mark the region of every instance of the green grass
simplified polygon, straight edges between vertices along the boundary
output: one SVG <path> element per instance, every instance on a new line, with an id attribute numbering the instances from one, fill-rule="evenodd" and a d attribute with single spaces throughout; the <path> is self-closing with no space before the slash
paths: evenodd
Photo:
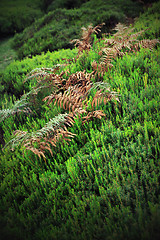
<path id="1" fill-rule="evenodd" d="M 75 124 L 67 129 L 76 135 L 69 144 L 59 142 L 53 150 L 53 156 L 46 150 L 46 161 L 29 151 L 25 151 L 21 145 L 12 152 L 10 148 L 0 149 L 0 179 L 1 183 L 0 192 L 1 197 L 0 204 L 1 215 L 0 219 L 1 239 L 48 240 L 118 240 L 152 240 L 160 239 L 160 157 L 160 130 L 159 125 L 160 115 L 159 111 L 160 93 L 160 48 L 157 44 L 155 49 L 141 49 L 138 53 L 127 54 L 123 57 L 112 61 L 113 67 L 110 71 L 106 72 L 101 81 L 109 83 L 111 90 L 119 93 L 120 103 L 113 101 L 109 102 L 104 106 L 103 101 L 99 108 L 105 112 L 106 117 L 101 119 L 94 119 L 83 125 L 81 119 L 75 120 Z M 68 49 L 40 55 L 35 57 L 13 62 L 4 71 L 1 85 L 8 89 L 3 91 L 6 98 L 0 101 L 4 109 L 12 107 L 13 103 L 8 96 L 10 92 L 13 101 L 19 99 L 24 90 L 28 92 L 36 85 L 36 79 L 30 79 L 27 84 L 23 84 L 26 74 L 37 67 L 51 67 L 58 63 L 66 63 L 68 58 L 75 58 L 78 49 Z M 63 109 L 52 104 L 48 107 L 42 99 L 46 93 L 42 90 L 37 96 L 37 104 L 33 114 L 20 113 L 9 117 L 0 123 L 0 128 L 6 143 L 12 139 L 12 135 L 15 130 L 29 131 L 31 133 L 41 128 L 59 113 L 64 113 Z M 83 53 L 77 62 L 71 62 L 68 66 L 62 67 L 59 71 L 69 69 L 71 74 L 85 69 L 89 74 L 92 70 L 91 64 L 94 60 L 98 61 L 100 57 L 97 52 L 104 46 L 104 41 L 98 42 L 95 36 L 92 50 L 87 54 Z"/>

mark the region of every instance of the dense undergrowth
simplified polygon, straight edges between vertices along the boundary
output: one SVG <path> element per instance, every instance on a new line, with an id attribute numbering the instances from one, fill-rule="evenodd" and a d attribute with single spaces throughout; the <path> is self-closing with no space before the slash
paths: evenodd
<path id="1" fill-rule="evenodd" d="M 75 240 L 124 239 L 155 240 L 160 238 L 160 200 L 159 137 L 160 67 L 160 52 L 159 43 L 151 44 L 144 42 L 133 52 L 131 43 L 123 47 L 116 51 L 119 55 L 114 56 L 115 52 L 107 50 L 106 43 L 110 40 L 114 46 L 112 37 L 108 40 L 103 39 L 99 40 L 95 35 L 90 51 L 80 49 L 83 45 L 87 49 L 88 45 L 77 41 L 79 47 L 72 50 L 62 50 L 52 53 L 43 54 L 20 62 L 16 61 L 8 66 L 2 76 L 2 91 L 5 98 L 0 100 L 2 105 L 0 129 L 3 134 L 1 141 L 0 160 L 1 170 L 0 174 L 1 184 L 0 193 L 2 197 L 0 207 L 1 214 L 0 223 L 2 239 L 48 239 Z M 87 97 L 87 101 L 77 102 L 78 108 L 89 111 L 74 118 L 66 129 L 75 136 L 69 136 L 71 141 L 58 141 L 55 146 L 45 145 L 44 156 L 39 157 L 35 149 L 39 147 L 34 141 L 34 151 L 27 150 L 24 140 L 26 132 L 36 138 L 37 134 L 41 135 L 43 130 L 47 131 L 61 122 L 63 126 L 66 121 L 65 117 L 74 112 L 72 98 L 66 102 L 60 98 L 66 92 L 67 86 L 71 87 L 75 82 L 81 86 L 84 82 L 90 80 L 92 88 Z M 102 111 L 106 115 L 99 119 L 95 117 L 84 122 L 86 116 L 94 111 Z M 100 101 L 101 92 L 97 91 L 96 86 L 106 90 L 107 101 Z M 159 37 L 157 28 L 151 26 L 152 38 Z M 17 130 L 24 134 L 19 140 L 11 135 Z M 141 19 L 147 18 L 143 14 L 135 26 L 142 30 Z M 82 98 L 80 88 L 76 88 L 74 94 Z M 94 97 L 97 92 L 99 97 L 92 105 Z M 153 9 L 152 14 L 148 14 L 147 23 L 149 18 L 153 18 Z M 7 148 L 2 149 L 3 145 L 9 143 Z M 144 43 L 148 44 L 149 48 L 144 48 Z M 55 89 L 54 80 L 59 87 Z M 16 144 L 16 140 L 20 141 L 20 145 Z M 50 122 L 54 125 L 45 125 Z M 24 91 L 27 95 L 22 95 Z M 44 97 L 48 101 L 43 101 Z"/>

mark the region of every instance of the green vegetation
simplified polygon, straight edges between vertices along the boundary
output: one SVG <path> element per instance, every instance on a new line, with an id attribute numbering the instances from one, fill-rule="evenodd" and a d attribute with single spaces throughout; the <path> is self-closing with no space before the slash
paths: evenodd
<path id="1" fill-rule="evenodd" d="M 160 13 L 160 2 L 157 3 L 153 5 L 153 7 L 148 9 L 148 11 L 147 11 L 139 17 L 137 22 L 135 23 L 135 27 L 138 31 L 142 30 L 146 30 L 145 31 L 143 35 L 143 38 L 151 39 L 155 38 L 159 38 L 160 34 L 160 17 L 159 19 Z"/>
<path id="2" fill-rule="evenodd" d="M 49 0 L 44 0 L 44 2 L 48 2 L 46 10 L 47 12 L 52 11 L 58 8 L 64 8 L 69 9 L 74 8 L 78 8 L 84 3 L 88 1 L 91 1 L 89 0 L 73 0 L 75 1 L 69 0 L 53 0 L 55 1 Z"/>
<path id="3" fill-rule="evenodd" d="M 95 26 L 103 22 L 106 24 L 103 30 L 105 32 L 110 31 L 111 28 L 115 26 L 116 23 L 125 21 L 127 17 L 135 17 L 139 15 L 140 11 L 142 11 L 142 5 L 137 2 L 128 1 L 124 0 L 107 1 L 97 0 L 91 0 L 83 4 L 82 4 L 80 8 L 70 9 L 61 9 L 59 8 L 50 12 L 34 22 L 31 26 L 27 28 L 21 33 L 16 35 L 13 42 L 13 46 L 16 50 L 17 54 L 20 59 L 26 56 L 39 54 L 43 51 L 51 50 L 49 51 L 57 50 L 63 48 L 68 48 L 72 46 L 69 41 L 76 38 L 79 38 L 79 29 L 83 26 L 87 26 L 89 22 Z"/>
<path id="4" fill-rule="evenodd" d="M 73 58 L 75 57 L 77 53 L 77 49 L 69 50 L 71 49 L 65 49 L 67 50 L 62 49 L 61 51 L 55 51 L 54 53 L 48 52 L 45 54 L 43 53 L 32 58 L 27 58 L 22 61 L 15 60 L 8 66 L 6 68 L 1 74 L 0 85 L 0 98 L 1 96 L 0 103 L 1 108 L 2 106 L 2 101 L 4 105 L 6 101 L 5 98 L 8 99 L 8 96 L 16 96 L 17 100 L 24 92 L 24 91 L 29 92 L 27 91 L 31 90 L 31 86 L 28 82 L 24 83 L 24 81 L 26 78 L 26 74 L 27 74 L 32 70 L 36 68 L 45 67 L 51 68 L 56 64 L 63 64 L 65 63 L 65 59 Z"/>
<path id="5" fill-rule="evenodd" d="M 1 0 L 0 3 L 0 32 L 1 36 L 4 35 L 10 35 L 21 31 L 35 21 L 35 19 L 39 18 L 40 17 L 44 14 L 41 10 L 40 5 L 41 1 L 39 0 L 33 0 L 35 1 L 29 0 L 22 0 L 24 1 L 18 0 L 10 0 L 4 1 L 6 0 Z"/>
<path id="6" fill-rule="evenodd" d="M 88 29 L 83 28 L 83 38 L 76 41 L 77 48 L 44 53 L 34 57 L 12 62 L 1 74 L 0 93 L 1 98 L 0 125 L 1 140 L 0 157 L 0 179 L 1 183 L 0 192 L 1 197 L 0 204 L 0 230 L 2 239 L 46 240 L 123 240 L 156 240 L 160 238 L 160 145 L 159 111 L 160 93 L 160 45 L 158 40 L 152 41 L 155 36 L 159 39 L 159 29 L 150 23 L 156 15 L 158 3 L 137 19 L 135 24 L 136 30 L 143 30 L 147 25 L 151 28 L 145 35 L 126 29 L 121 24 L 113 31 L 114 35 L 98 39 L 94 34 L 99 28 L 88 27 Z M 136 40 L 140 39 L 149 37 L 151 41 Z"/>
<path id="7" fill-rule="evenodd" d="M 76 0 L 72 1 L 68 0 L 19 0 L 1 0 L 0 3 L 0 34 L 1 36 L 5 36 L 12 35 L 18 32 L 20 32 L 28 26 L 29 26 L 37 19 L 41 17 L 51 9 L 54 10 L 57 8 L 69 8 L 80 7 L 81 4 L 85 2 L 85 0 Z"/>
<path id="8" fill-rule="evenodd" d="M 11 44 L 12 38 L 4 38 L 6 39 L 2 39 L 0 42 L 0 72 L 4 70 L 6 67 L 7 66 L 16 58 L 16 54 L 14 50 L 10 48 L 12 47 L 10 46 Z"/>

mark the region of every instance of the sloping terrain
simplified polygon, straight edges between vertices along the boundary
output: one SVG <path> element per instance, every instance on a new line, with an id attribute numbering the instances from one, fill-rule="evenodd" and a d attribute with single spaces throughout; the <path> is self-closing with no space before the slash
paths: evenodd
<path id="1" fill-rule="evenodd" d="M 109 36 L 104 34 L 101 39 L 95 36 L 103 29 L 104 25 L 94 26 L 89 25 L 82 29 L 82 36 L 74 41 L 76 48 L 44 53 L 40 55 L 11 63 L 1 75 L 1 93 L 0 130 L 1 135 L 0 162 L 0 179 L 1 183 L 0 192 L 0 230 L 2 239 L 47 240 L 100 240 L 115 240 L 119 239 L 142 240 L 160 239 L 160 180 L 159 136 L 160 68 L 159 18 L 157 14 L 160 2 L 157 2 L 135 22 L 135 26 L 125 26 L 119 23 Z M 157 24 L 156 28 L 152 23 L 153 19 Z M 149 29 L 143 32 L 148 25 Z"/>

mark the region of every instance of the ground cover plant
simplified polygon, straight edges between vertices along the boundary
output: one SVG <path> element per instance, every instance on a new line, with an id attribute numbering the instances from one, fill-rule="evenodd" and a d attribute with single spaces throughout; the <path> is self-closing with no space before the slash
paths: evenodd
<path id="1" fill-rule="evenodd" d="M 17 90 L 11 101 L 7 97 L 10 91 L 5 92 L 6 98 L 2 102 L 3 107 L 0 113 L 0 128 L 3 135 L 0 156 L 1 201 L 0 208 L 2 214 L 0 218 L 1 235 L 2 239 L 74 239 L 103 239 L 142 239 L 147 240 L 160 238 L 160 205 L 159 132 L 160 68 L 159 39 L 142 40 L 143 28 L 135 32 L 134 28 L 118 24 L 114 30 L 112 36 L 105 36 L 100 40 L 94 34 L 99 32 L 105 26 L 101 25 L 94 27 L 90 25 L 82 30 L 82 37 L 74 41 L 77 47 L 72 50 L 63 50 L 52 53 L 43 54 L 32 59 L 25 59 L 20 62 L 16 61 L 6 68 L 3 78 L 3 86 L 7 86 L 7 82 Z M 19 89 L 23 82 L 23 90 L 19 91 Z"/>

